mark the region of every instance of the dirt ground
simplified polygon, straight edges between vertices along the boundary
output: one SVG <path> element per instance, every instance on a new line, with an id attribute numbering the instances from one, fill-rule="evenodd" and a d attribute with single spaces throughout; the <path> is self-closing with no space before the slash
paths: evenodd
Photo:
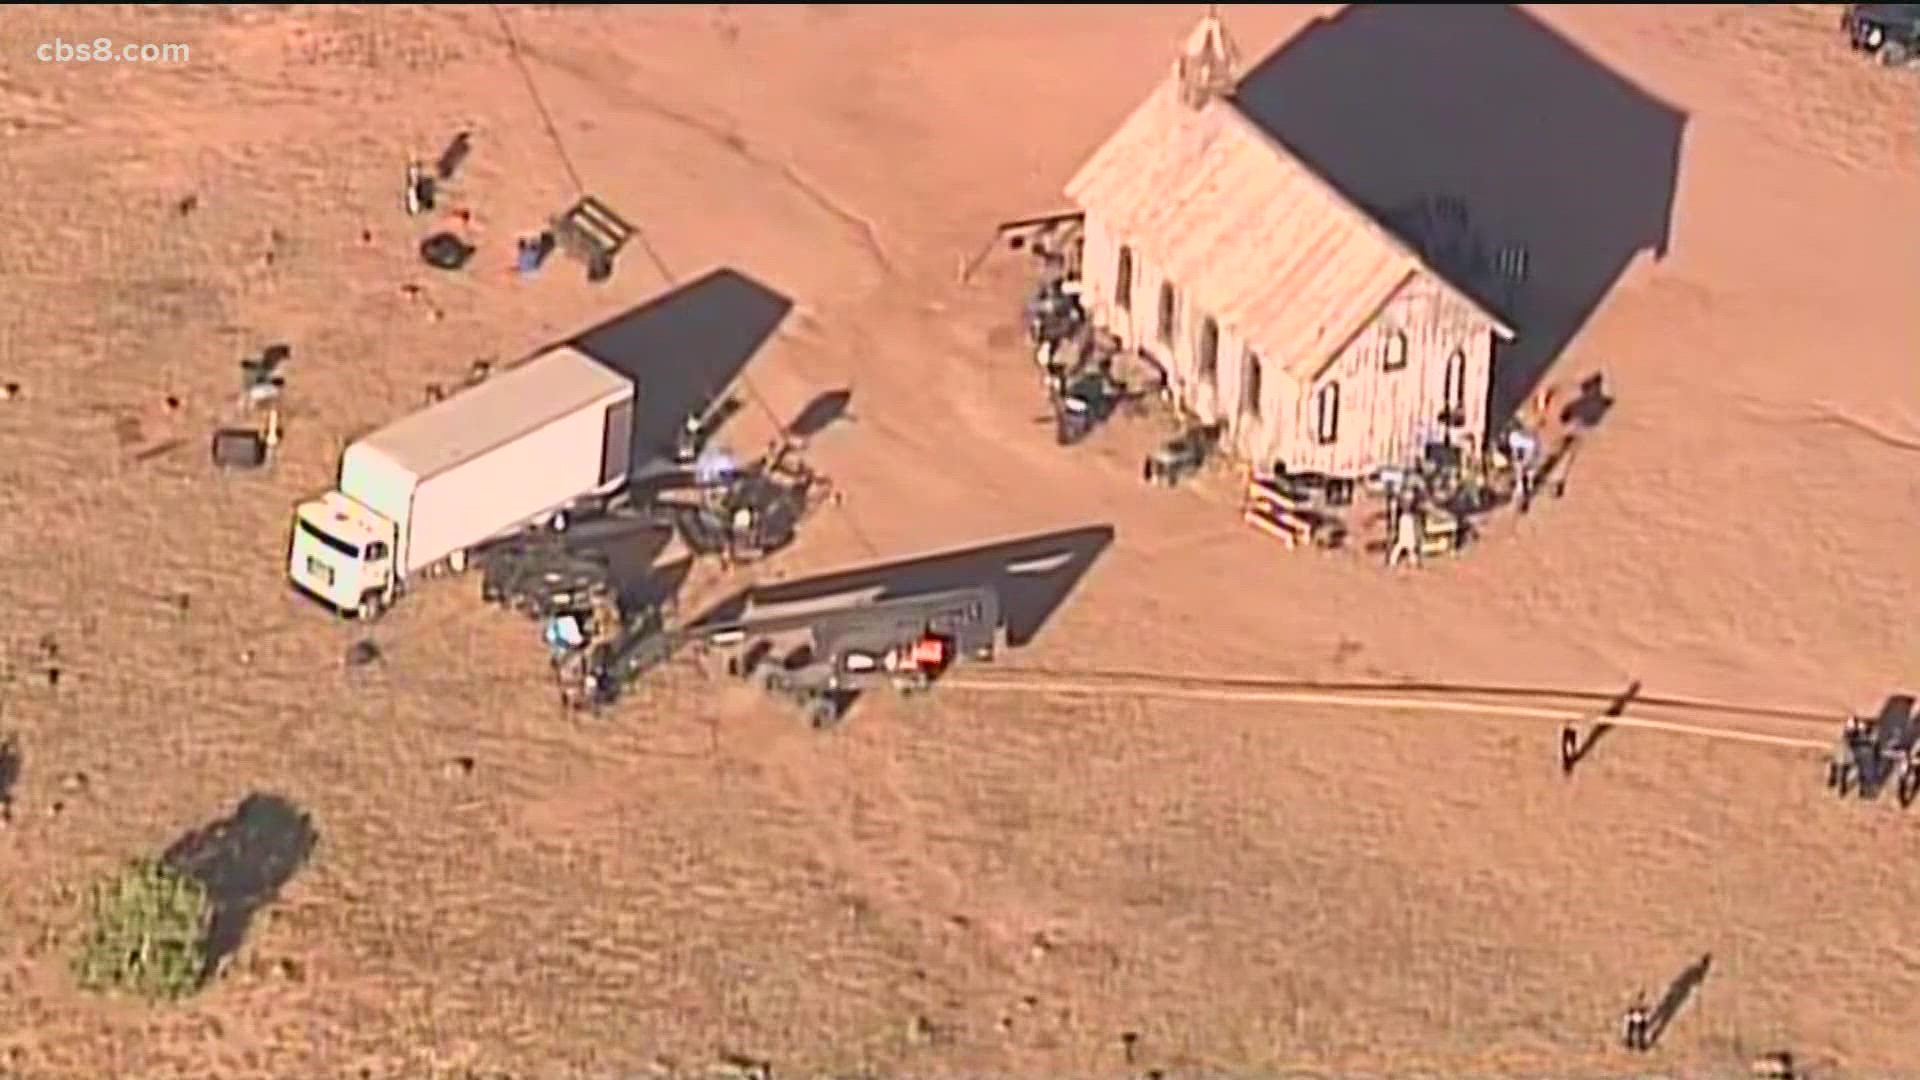
<path id="1" fill-rule="evenodd" d="M 1556 376 L 1604 370 L 1617 402 L 1558 499 L 1491 530 L 1468 558 L 1391 576 L 1369 560 L 1285 554 L 1204 491 L 1146 491 L 1121 428 L 1069 453 L 1054 448 L 1016 325 L 1023 266 L 1000 256 L 964 287 L 955 273 L 999 221 L 1057 209 L 1071 171 L 1162 75 L 1198 8 L 804 8 L 507 9 L 564 160 L 489 8 L 12 8 L 0 17 L 0 190 L 5 190 L 0 409 L 0 611 L 7 613 L 3 726 L 22 754 L 0 890 L 0 1074 L 12 1077 L 627 1077 L 749 1054 L 785 1075 L 1120 1076 L 1148 1070 L 1337 1075 L 1714 1075 L 1781 1048 L 1835 1076 L 1881 1075 L 1920 1062 L 1920 952 L 1905 916 L 1920 833 L 1891 803 L 1839 802 L 1822 791 L 1818 754 L 1621 731 L 1568 781 L 1554 768 L 1551 724 L 1105 698 L 949 696 L 910 706 L 875 700 L 831 736 L 674 672 L 600 719 L 559 716 L 534 632 L 450 584 L 415 595 L 376 630 L 384 660 L 348 671 L 341 656 L 356 635 L 291 596 L 281 567 L 290 505 L 329 484 L 343 441 L 418 405 L 423 385 L 558 339 L 721 268 L 744 276 L 787 310 L 745 373 L 757 400 L 727 438 L 750 449 L 823 390 L 851 389 L 851 417 L 818 436 L 811 454 L 848 496 L 778 562 L 787 575 L 1076 525 L 1111 524 L 1117 537 L 1014 665 L 1615 687 L 1843 711 L 1915 689 L 1919 418 L 1912 309 L 1920 240 L 1920 84 L 1848 56 L 1829 6 L 1553 8 L 1538 17 L 1687 116 L 1667 258 L 1632 264 L 1560 357 Z M 124 858 L 158 851 L 259 791 L 299 807 L 318 839 L 205 994 L 165 1010 L 84 998 L 63 969 L 85 885 Z M 569 171 L 645 230 L 601 287 L 564 262 L 527 281 L 510 274 L 511 242 L 573 196 Z M 209 427 L 233 416 L 239 359 L 273 341 L 291 343 L 284 456 L 267 474 L 218 476 L 204 460 Z M 469 129 L 474 152 L 447 197 L 472 211 L 481 253 L 460 275 L 423 267 L 400 198 L 401 165 Z M 1636 989 L 1654 995 L 1705 953 L 1711 972 L 1645 1064 L 1614 1048 L 1615 1018 Z M 101 37 L 191 45 L 183 65 L 37 64 L 33 43 Z M 1306 24 L 1313 7 L 1225 9 L 1250 63 Z M 49 687 L 36 642 L 56 638 L 65 677 Z"/>

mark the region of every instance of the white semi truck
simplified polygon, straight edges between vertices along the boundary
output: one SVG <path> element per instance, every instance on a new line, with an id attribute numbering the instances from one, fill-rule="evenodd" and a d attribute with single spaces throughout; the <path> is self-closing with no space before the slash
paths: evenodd
<path id="1" fill-rule="evenodd" d="M 628 476 L 635 389 L 630 379 L 571 347 L 556 347 L 399 420 L 345 448 L 336 489 L 296 507 L 287 572 L 296 588 L 339 612 L 370 620 L 389 607 L 412 578 L 429 572 L 464 570 L 470 550 L 491 539 L 552 518 L 576 500 L 620 487 Z"/>

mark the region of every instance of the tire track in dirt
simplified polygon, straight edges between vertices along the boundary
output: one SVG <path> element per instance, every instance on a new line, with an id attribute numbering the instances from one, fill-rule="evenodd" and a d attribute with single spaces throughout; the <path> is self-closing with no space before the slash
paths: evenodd
<path id="1" fill-rule="evenodd" d="M 1824 403 L 1816 403 L 1811 410 L 1811 415 L 1803 418 L 1804 423 L 1841 427 L 1860 435 L 1888 448 L 1909 453 L 1920 452 L 1920 438 L 1897 435 L 1882 428 L 1869 421 Z"/>
<path id="2" fill-rule="evenodd" d="M 1158 686 L 1202 690 L 1241 690 L 1296 693 L 1414 695 L 1442 701 L 1471 697 L 1564 706 L 1571 702 L 1596 713 L 1601 707 L 1618 703 L 1622 711 L 1655 709 L 1742 716 L 1756 719 L 1812 723 L 1828 729 L 1839 721 L 1836 711 L 1635 692 L 1622 698 L 1623 691 L 1549 687 L 1533 685 L 1496 685 L 1412 679 L 1367 681 L 1281 678 L 1263 675 L 1193 675 L 1154 671 L 1019 665 L 997 667 L 980 678 L 1008 682 L 1088 681 L 1114 686 Z"/>
<path id="3" fill-rule="evenodd" d="M 1825 740 L 1625 715 L 1596 720 L 1590 709 L 1556 709 L 1472 701 L 1445 700 L 1437 698 L 1349 696 L 1300 691 L 1278 691 L 1146 683 L 1120 684 L 1101 681 L 998 680 L 975 676 L 960 676 L 949 684 L 953 690 L 986 693 L 1096 697 L 1123 694 L 1191 701 L 1283 706 L 1361 708 L 1385 712 L 1463 715 L 1482 720 L 1489 719 L 1604 723 L 1607 727 L 1657 731 L 1795 750 L 1826 750 L 1830 744 Z"/>
<path id="4" fill-rule="evenodd" d="M 847 208 L 822 187 L 805 176 L 794 164 L 757 154 L 738 132 L 684 113 L 628 91 L 627 101 L 640 110 L 700 135 L 735 157 L 763 171 L 777 176 L 792 190 L 852 232 L 858 243 L 885 276 L 894 276 L 895 267 L 882 242 L 877 227 L 867 218 Z"/>
<path id="5" fill-rule="evenodd" d="M 520 37 L 519 55 L 582 82 L 620 105 L 630 107 L 693 134 L 760 171 L 778 178 L 784 185 L 846 228 L 884 276 L 893 277 L 897 269 L 883 242 L 877 227 L 869 218 L 849 208 L 822 186 L 803 174 L 795 164 L 757 153 L 734 125 L 699 118 L 591 72 L 582 65 L 559 58 Z"/>
<path id="6" fill-rule="evenodd" d="M 1777 146 L 1810 149 L 1828 161 L 1853 171 L 1899 170 L 1910 163 L 1920 126 L 1913 123 L 1912 93 L 1897 73 L 1848 55 L 1836 25 L 1837 11 L 1819 14 L 1789 6 L 1701 6 L 1675 10 L 1645 43 L 1654 53 L 1675 49 L 1739 57 L 1732 111 L 1761 140 Z"/>
<path id="7" fill-rule="evenodd" d="M 1873 421 L 1856 415 L 1842 406 L 1818 400 L 1800 408 L 1791 408 L 1751 397 L 1746 404 L 1749 418 L 1758 424 L 1776 429 L 1783 424 L 1820 427 L 1836 427 L 1860 436 L 1889 449 L 1907 453 L 1920 453 L 1920 435 L 1896 433 Z"/>

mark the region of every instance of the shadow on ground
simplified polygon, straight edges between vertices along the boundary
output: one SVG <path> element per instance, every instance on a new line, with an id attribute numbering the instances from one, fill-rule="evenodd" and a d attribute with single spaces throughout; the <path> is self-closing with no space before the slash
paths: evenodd
<path id="1" fill-rule="evenodd" d="M 1623 79 L 1534 17 L 1510 5 L 1360 5 L 1314 23 L 1240 80 L 1235 99 L 1247 115 L 1353 199 L 1387 222 L 1395 209 L 1430 197 L 1457 198 L 1487 242 L 1526 249 L 1526 281 L 1504 314 L 1519 336 L 1497 359 L 1492 416 L 1503 417 L 1528 396 L 1639 251 L 1666 256 L 1686 115 Z"/>
<path id="2" fill-rule="evenodd" d="M 580 334 L 570 344 L 596 360 L 624 374 L 637 384 L 630 457 L 633 476 L 642 477 L 671 464 L 675 440 L 689 414 L 703 414 L 718 403 L 792 309 L 792 300 L 731 268 L 721 268 Z"/>
<path id="3" fill-rule="evenodd" d="M 1584 736 L 1578 739 L 1573 753 L 1567 762 L 1569 772 L 1590 756 L 1601 741 L 1615 729 L 1610 720 L 1620 718 L 1640 695 L 1643 684 L 1638 680 L 1634 680 L 1600 712 L 1594 723 L 1586 729 Z"/>
<path id="4" fill-rule="evenodd" d="M 873 600 L 899 598 L 978 585 L 994 585 L 999 593 L 1008 646 L 1017 648 L 1028 644 L 1114 539 L 1112 526 L 1098 525 L 1009 540 L 739 591 L 701 614 L 692 624 L 696 627 L 737 621 L 754 609 L 860 595 Z"/>
<path id="5" fill-rule="evenodd" d="M 621 611 L 631 611 L 676 597 L 687 571 L 676 563 L 662 567 L 657 564 L 674 539 L 674 532 L 670 525 L 650 528 L 631 530 L 617 539 L 592 545 L 604 555 L 610 576 L 616 587 Z"/>
<path id="6" fill-rule="evenodd" d="M 1913 745 L 1920 736 L 1920 714 L 1916 714 L 1916 706 L 1920 704 L 1911 693 L 1894 693 L 1885 698 L 1876 716 L 1876 729 L 1891 746 L 1902 748 Z"/>
<path id="7" fill-rule="evenodd" d="M 812 438 L 844 419 L 848 419 L 853 393 L 849 387 L 824 392 L 818 395 L 804 407 L 786 427 L 785 432 L 789 437 L 803 441 Z"/>
<path id="8" fill-rule="evenodd" d="M 181 837 L 163 855 L 166 864 L 200 881 L 207 889 L 213 910 L 207 948 L 207 969 L 210 974 L 241 945 L 254 914 L 274 900 L 310 856 L 319 838 L 308 815 L 280 796 L 256 793 L 245 797 L 229 815 Z"/>
<path id="9" fill-rule="evenodd" d="M 0 737 L 0 813 L 11 809 L 15 791 L 23 770 L 23 758 L 16 738 L 10 736 Z"/>
<path id="10" fill-rule="evenodd" d="M 1649 1048 L 1657 1045 L 1709 974 L 1712 964 L 1711 954 L 1704 954 L 1686 968 L 1674 979 L 1650 1014 L 1647 1042 Z"/>
<path id="11" fill-rule="evenodd" d="M 651 608 L 670 608 L 677 602 L 695 563 L 694 556 L 684 556 L 656 565 L 631 578 L 620 577 L 620 604 L 623 611 L 633 612 Z"/>

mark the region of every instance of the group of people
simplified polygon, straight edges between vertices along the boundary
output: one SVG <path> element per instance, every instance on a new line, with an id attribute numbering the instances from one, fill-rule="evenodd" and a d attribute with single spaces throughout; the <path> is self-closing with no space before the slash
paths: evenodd
<path id="1" fill-rule="evenodd" d="M 1902 808 L 1910 807 L 1920 796 L 1920 738 L 1909 732 L 1904 739 L 1894 738 L 1875 720 L 1849 715 L 1843 723 L 1841 739 L 1828 765 L 1827 787 L 1843 796 L 1856 792 L 1868 792 L 1886 779 L 1889 772 L 1898 769 L 1896 797 Z"/>
<path id="2" fill-rule="evenodd" d="M 1537 391 L 1502 433 L 1498 445 L 1514 475 L 1514 504 L 1522 514 L 1530 510 L 1539 486 L 1551 472 L 1561 474 L 1555 485 L 1556 498 L 1565 488 L 1565 476 L 1580 433 L 1597 425 L 1613 403 L 1607 394 L 1603 376 L 1597 373 L 1582 380 L 1576 387 L 1566 384 L 1549 385 Z"/>
<path id="3" fill-rule="evenodd" d="M 1388 538 L 1386 564 L 1390 569 L 1406 563 L 1417 568 L 1421 562 L 1427 513 L 1418 477 L 1408 470 L 1388 469 L 1381 472 L 1381 479 L 1387 490 L 1387 512 Z M 1539 427 L 1525 418 L 1517 418 L 1501 433 L 1499 447 L 1513 476 L 1515 506 L 1523 513 L 1530 509 L 1538 484 L 1549 465 Z M 1544 393 L 1532 404 L 1535 412 L 1551 408 L 1551 397 Z"/>
<path id="4" fill-rule="evenodd" d="M 1029 339 L 1036 349 L 1036 360 L 1044 371 L 1055 367 L 1055 355 L 1086 328 L 1086 313 L 1080 301 L 1081 287 L 1079 283 L 1062 278 L 1048 278 L 1039 285 L 1028 299 L 1024 308 Z"/>
<path id="5" fill-rule="evenodd" d="M 1633 1053 L 1646 1053 L 1652 1051 L 1659 1036 L 1661 1022 L 1647 1005 L 1644 992 L 1637 995 L 1622 1015 L 1620 1037 L 1623 1048 Z M 1787 1051 L 1774 1051 L 1760 1055 L 1753 1060 L 1751 1074 L 1754 1080 L 1798 1080 L 1803 1074 L 1798 1070 L 1794 1054 Z"/>

